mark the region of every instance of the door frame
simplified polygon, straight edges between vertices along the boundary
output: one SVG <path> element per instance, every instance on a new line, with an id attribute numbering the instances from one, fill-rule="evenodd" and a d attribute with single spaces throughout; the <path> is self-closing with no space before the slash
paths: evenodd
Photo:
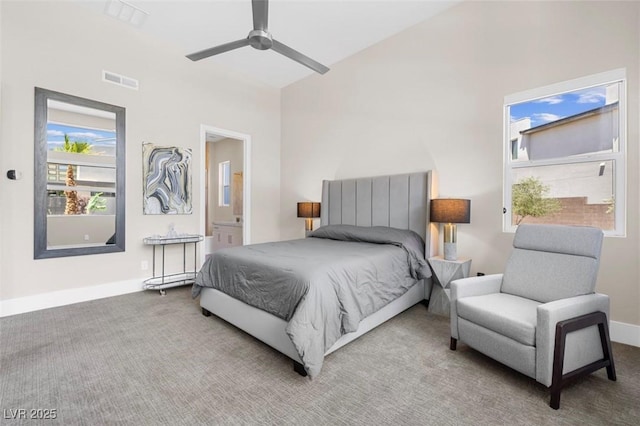
<path id="1" fill-rule="evenodd" d="M 243 144 L 243 246 L 251 243 L 251 171 L 251 136 L 247 134 L 203 124 L 200 125 L 200 164 L 199 169 L 203 177 L 200 181 L 200 228 L 200 234 L 206 236 L 206 195 L 205 191 L 206 185 L 205 165 L 206 155 L 206 136 L 211 133 L 229 138 L 240 140 Z M 205 250 L 200 250 L 200 259 L 202 265 L 205 259 Z"/>

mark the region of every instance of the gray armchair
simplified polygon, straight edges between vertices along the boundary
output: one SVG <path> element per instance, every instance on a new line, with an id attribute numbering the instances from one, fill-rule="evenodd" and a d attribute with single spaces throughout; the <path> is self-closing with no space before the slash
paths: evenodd
<path id="1" fill-rule="evenodd" d="M 559 409 L 561 389 L 570 381 L 606 366 L 609 380 L 616 380 L 615 370 L 608 330 L 609 296 L 594 293 L 603 237 L 602 230 L 589 227 L 523 224 L 518 227 L 513 244 L 514 249 L 507 263 L 504 273 L 456 280 L 451 283 L 451 349 L 455 351 L 458 340 L 551 388 L 550 407 Z"/>

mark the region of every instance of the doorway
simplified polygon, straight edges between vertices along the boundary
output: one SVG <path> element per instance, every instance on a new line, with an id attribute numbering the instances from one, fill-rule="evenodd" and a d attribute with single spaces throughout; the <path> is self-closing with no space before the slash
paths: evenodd
<path id="1" fill-rule="evenodd" d="M 201 125 L 201 159 L 200 170 L 204 171 L 200 190 L 202 202 L 200 212 L 200 232 L 205 235 L 204 248 L 201 252 L 202 261 L 214 251 L 223 248 L 239 245 L 250 244 L 250 207 L 251 203 L 250 184 L 250 136 L 235 132 L 210 126 Z"/>

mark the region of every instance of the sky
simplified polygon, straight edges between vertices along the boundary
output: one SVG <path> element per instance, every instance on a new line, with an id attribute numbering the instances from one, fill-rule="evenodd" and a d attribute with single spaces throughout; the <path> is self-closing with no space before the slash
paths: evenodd
<path id="1" fill-rule="evenodd" d="M 510 114 L 512 122 L 528 117 L 531 119 L 531 127 L 535 127 L 567 117 L 600 107 L 605 105 L 606 95 L 606 86 L 599 86 L 570 92 L 529 101 L 516 104 L 510 106 Z"/>
<path id="2" fill-rule="evenodd" d="M 47 141 L 49 150 L 53 150 L 64 145 L 64 135 L 68 134 L 70 141 L 81 141 L 90 143 L 93 147 L 92 154 L 98 154 L 102 152 L 106 153 L 111 152 L 111 156 L 115 150 L 115 132 L 111 131 L 107 131 L 90 129 L 53 123 L 47 123 Z"/>

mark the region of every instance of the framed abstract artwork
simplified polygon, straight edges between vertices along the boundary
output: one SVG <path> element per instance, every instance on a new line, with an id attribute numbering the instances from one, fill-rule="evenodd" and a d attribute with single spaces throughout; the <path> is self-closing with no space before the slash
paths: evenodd
<path id="1" fill-rule="evenodd" d="M 148 215 L 167 214 L 192 214 L 192 189 L 191 168 L 192 150 L 178 147 L 157 146 L 151 143 L 143 143 L 143 213 Z"/>

